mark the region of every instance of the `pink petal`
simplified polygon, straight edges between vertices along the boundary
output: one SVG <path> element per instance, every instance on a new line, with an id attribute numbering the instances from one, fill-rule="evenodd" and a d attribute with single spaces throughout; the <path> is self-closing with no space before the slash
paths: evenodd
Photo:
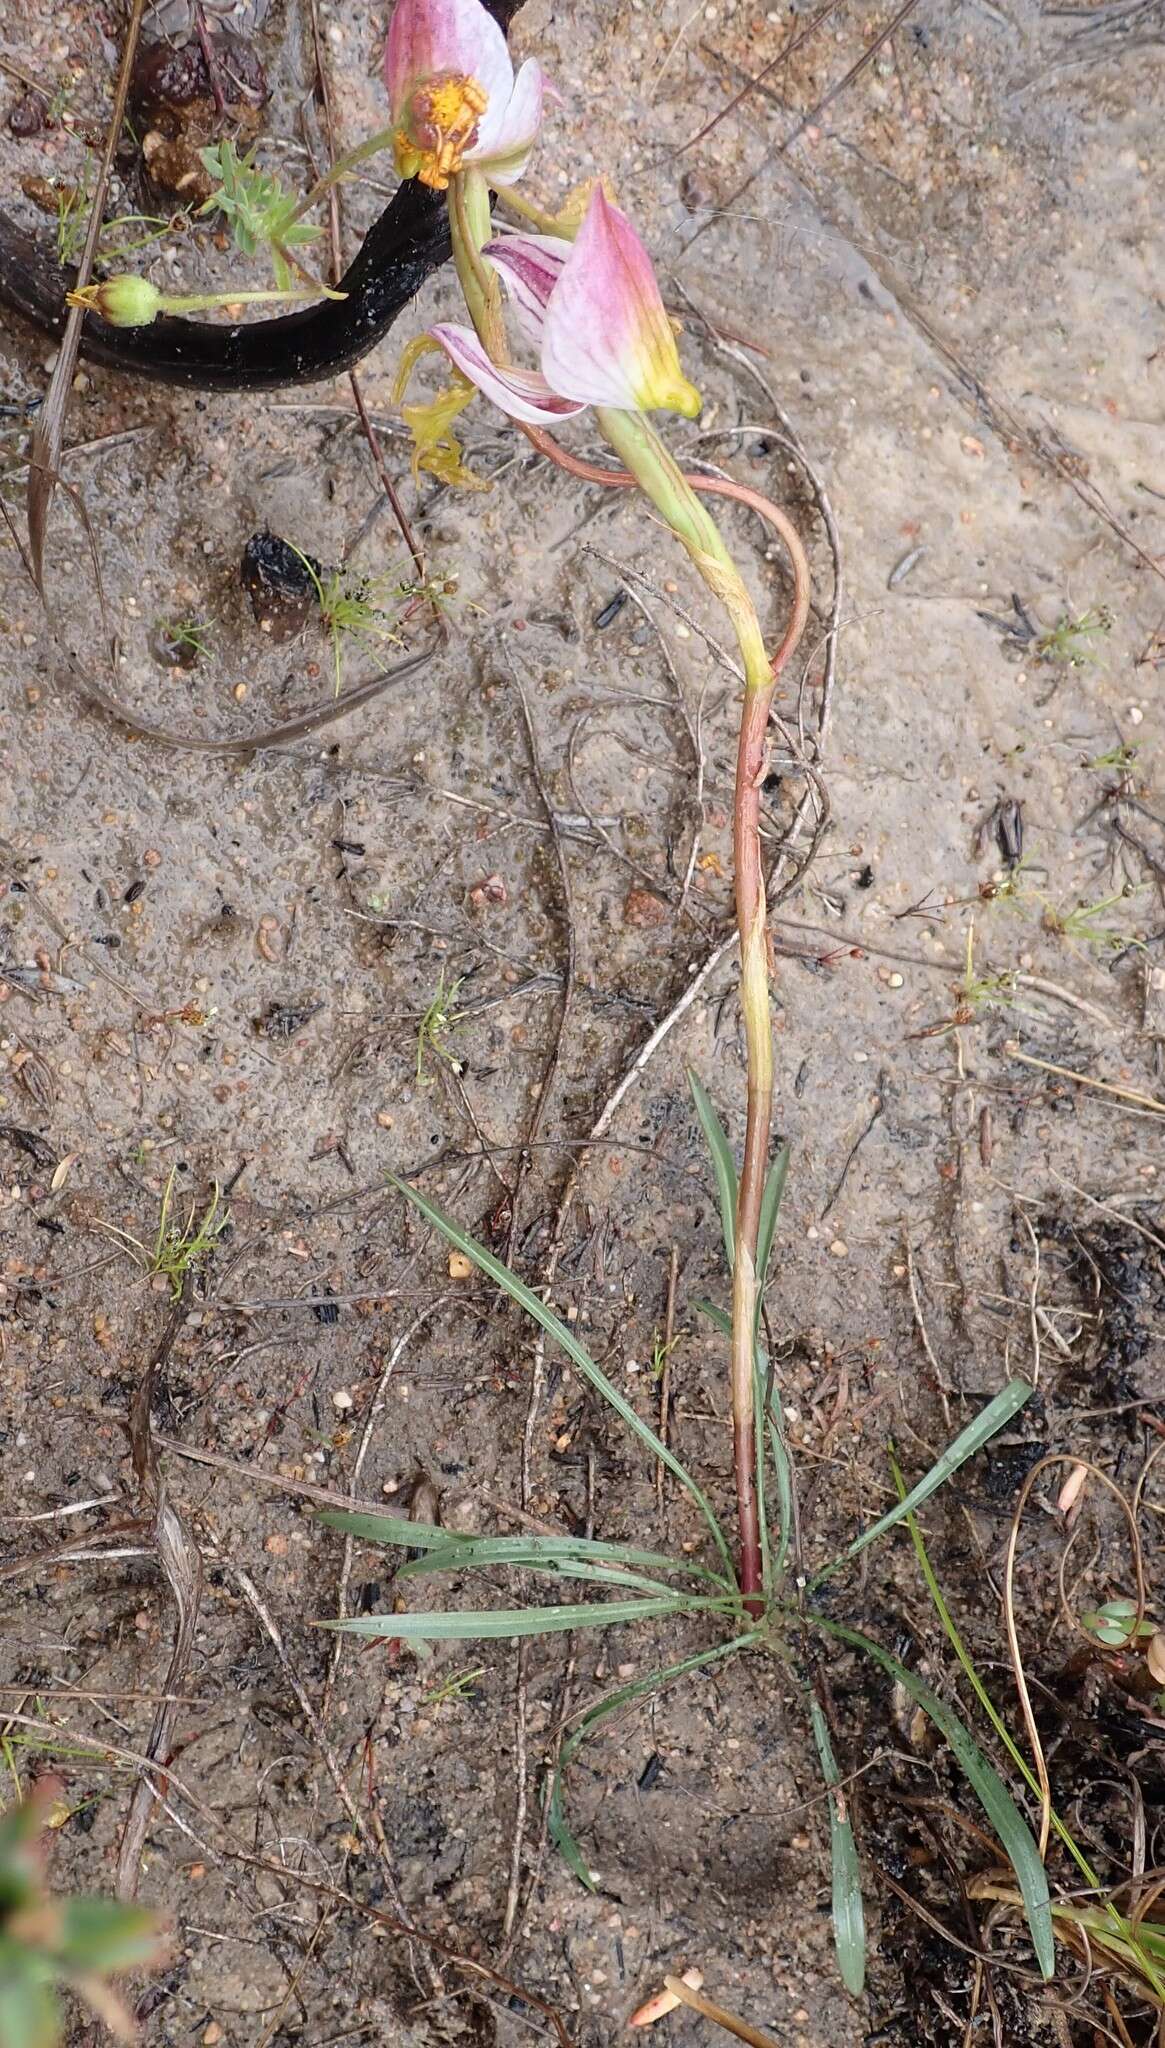
<path id="1" fill-rule="evenodd" d="M 542 122 L 543 101 L 548 85 L 540 64 L 534 59 L 527 59 L 520 68 L 507 104 L 491 94 L 489 104 L 479 123 L 478 140 L 465 154 L 464 161 L 478 163 L 494 185 L 501 187 L 517 182 L 525 168 Z"/>
<path id="2" fill-rule="evenodd" d="M 413 88 L 425 80 L 447 74 L 475 79 L 489 97 L 484 122 L 495 108 L 503 114 L 513 91 L 514 75 L 504 33 L 479 0 L 396 0 L 389 28 L 385 54 L 385 80 L 394 124 L 404 118 Z"/>
<path id="3" fill-rule="evenodd" d="M 539 372 L 510 367 L 503 370 L 493 365 L 473 330 L 455 325 L 438 325 L 430 331 L 458 369 L 509 417 L 530 424 L 553 424 L 582 410 L 582 406 L 557 396 Z"/>
<path id="4" fill-rule="evenodd" d="M 569 241 L 556 237 L 518 233 L 490 242 L 483 252 L 501 272 L 524 335 L 537 346 L 541 343 L 546 308 L 572 246 Z"/>
<path id="5" fill-rule="evenodd" d="M 700 408 L 699 394 L 683 376 L 673 329 L 665 311 L 648 253 L 625 215 L 609 201 L 598 184 L 547 310 L 542 343 L 542 368 L 552 388 L 580 402 L 628 410 L 673 409 L 693 418 Z"/>

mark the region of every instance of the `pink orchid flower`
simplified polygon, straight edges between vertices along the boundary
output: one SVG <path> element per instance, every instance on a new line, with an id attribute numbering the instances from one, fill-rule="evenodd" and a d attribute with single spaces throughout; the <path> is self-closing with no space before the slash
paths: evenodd
<path id="1" fill-rule="evenodd" d="M 597 186 L 574 244 L 555 237 L 516 234 L 491 242 L 483 252 L 500 270 L 524 333 L 540 350 L 539 371 L 494 365 L 474 331 L 458 325 L 439 325 L 431 331 L 456 367 L 509 416 L 530 425 L 552 424 L 592 406 L 635 412 L 666 408 L 694 418 L 702 407 L 699 394 L 682 373 L 673 327 L 665 311 L 650 259 L 629 220 Z"/>
<path id="2" fill-rule="evenodd" d="M 385 55 L 385 75 L 394 132 L 394 155 L 398 172 L 442 192 L 464 165 L 478 168 L 495 187 L 514 184 L 524 170 L 540 126 L 547 82 L 537 60 L 527 60 L 515 76 L 503 31 L 479 0 L 397 0 L 390 23 Z"/>

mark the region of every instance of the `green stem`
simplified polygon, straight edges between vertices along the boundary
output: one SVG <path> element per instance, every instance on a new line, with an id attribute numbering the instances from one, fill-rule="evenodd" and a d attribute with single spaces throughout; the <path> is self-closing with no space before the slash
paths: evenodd
<path id="1" fill-rule="evenodd" d="M 340 157 L 316 183 L 299 203 L 290 218 L 290 224 L 294 224 L 312 208 L 328 189 L 341 182 L 359 165 L 373 156 L 393 147 L 395 131 L 388 129 L 378 132 Z"/>
<path id="2" fill-rule="evenodd" d="M 752 601 L 717 526 L 647 421 L 635 414 L 600 407 L 597 417 L 601 432 L 680 539 L 711 591 L 728 609 L 743 658 L 745 681 L 738 746 L 734 810 L 735 897 L 741 956 L 741 998 L 747 1053 L 747 1112 L 745 1145 L 738 1189 L 732 1287 L 731 1377 L 735 1472 L 740 1544 L 740 1588 L 749 1612 L 760 1613 L 763 1578 L 756 1482 L 756 1415 L 754 1385 L 754 1344 L 761 1280 L 756 1268 L 759 1222 L 770 1145 L 773 1087 L 773 1062 L 767 938 L 767 911 L 760 837 L 760 793 L 765 771 L 768 718 L 775 678 Z M 793 556 L 798 616 L 803 614 L 809 576 L 804 556 L 794 536 Z"/>
<path id="3" fill-rule="evenodd" d="M 448 199 L 454 264 L 465 301 L 479 339 L 493 362 L 504 363 L 508 358 L 500 285 L 495 272 L 482 260 L 481 251 L 492 234 L 488 186 L 480 173 L 471 169 L 455 174 L 450 181 Z"/>

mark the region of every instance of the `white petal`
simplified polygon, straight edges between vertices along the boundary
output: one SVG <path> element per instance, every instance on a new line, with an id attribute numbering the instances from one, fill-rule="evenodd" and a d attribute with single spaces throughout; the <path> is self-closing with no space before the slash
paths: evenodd
<path id="1" fill-rule="evenodd" d="M 521 67 L 505 104 L 491 94 L 489 104 L 480 121 L 477 141 L 463 159 L 477 163 L 497 187 L 517 182 L 524 171 L 541 126 L 546 79 L 536 59 L 528 59 Z"/>
<path id="2" fill-rule="evenodd" d="M 581 411 L 582 407 L 556 395 L 540 372 L 510 367 L 502 370 L 492 363 L 472 329 L 451 325 L 438 325 L 430 331 L 458 369 L 474 383 L 477 388 L 511 418 L 531 425 L 554 424 Z"/>

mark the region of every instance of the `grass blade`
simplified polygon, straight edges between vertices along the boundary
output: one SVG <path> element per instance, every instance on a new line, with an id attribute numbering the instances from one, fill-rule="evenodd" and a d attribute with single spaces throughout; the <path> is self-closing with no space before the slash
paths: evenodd
<path id="1" fill-rule="evenodd" d="M 1051 1981 L 1055 1970 L 1053 1924 L 1046 1871 L 1027 1823 L 994 1766 L 987 1759 L 957 1713 L 883 1647 L 860 1632 L 810 1611 L 805 1618 L 831 1637 L 860 1650 L 903 1687 L 940 1730 L 984 1810 L 1016 1875 L 1038 1963 L 1045 1981 Z"/>
<path id="2" fill-rule="evenodd" d="M 656 1459 L 660 1460 L 692 1497 L 707 1523 L 727 1575 L 733 1571 L 728 1545 L 709 1501 L 692 1476 L 595 1363 L 565 1323 L 503 1263 L 423 1195 L 391 1173 L 386 1178 L 448 1241 L 491 1279 L 556 1341 L 587 1381 L 602 1396 Z"/>
<path id="3" fill-rule="evenodd" d="M 447 1549 L 471 1539 L 437 1526 L 396 1517 L 333 1509 L 319 1509 L 314 1518 L 323 1524 L 364 1540 L 370 1544 L 399 1545 L 415 1549 Z"/>
<path id="4" fill-rule="evenodd" d="M 688 1657 L 623 1686 L 588 1709 L 571 1735 L 560 1746 L 547 1792 L 547 1823 L 550 1836 L 574 1875 L 590 1892 L 597 1890 L 592 1875 L 565 1817 L 563 1798 L 565 1771 L 583 1744 L 606 1719 L 639 1698 L 654 1695 L 690 1673 L 723 1660 L 747 1647 L 755 1638 L 749 1633 Z"/>
<path id="5" fill-rule="evenodd" d="M 613 1574 L 620 1569 L 648 1569 L 694 1576 L 725 1591 L 732 1591 L 718 1575 L 689 1560 L 613 1542 L 565 1538 L 517 1535 L 509 1536 L 458 1536 L 452 1543 L 428 1549 L 425 1555 L 402 1567 L 397 1576 L 414 1576 L 428 1572 L 494 1565 L 535 1570 L 560 1569 L 570 1564 L 592 1567 Z"/>
<path id="6" fill-rule="evenodd" d="M 864 1988 L 866 1956 L 865 1917 L 856 1844 L 846 1802 L 839 1789 L 840 1779 L 826 1719 L 816 1698 L 809 1697 L 809 1713 L 825 1782 L 829 1790 L 832 1878 L 832 1912 L 835 1944 L 843 1983 L 852 1996 L 860 1996 Z"/>
<path id="7" fill-rule="evenodd" d="M 735 1218 L 738 1184 L 735 1162 L 727 1134 L 707 1093 L 693 1069 L 688 1069 L 688 1080 L 695 1106 L 711 1155 L 719 1202 L 729 1273 L 733 1269 L 735 1246 Z"/>
<path id="8" fill-rule="evenodd" d="M 784 1142 L 776 1153 L 769 1168 L 763 1192 L 759 1221 L 756 1268 L 758 1292 L 758 1320 L 765 1281 L 780 1207 L 787 1178 L 790 1159 L 790 1146 Z"/>
<path id="9" fill-rule="evenodd" d="M 589 1627 L 609 1627 L 672 1616 L 691 1607 L 717 1607 L 716 1600 L 685 1601 L 681 1595 L 657 1598 L 591 1603 L 561 1603 L 550 1606 L 499 1610 L 440 1611 L 355 1616 L 340 1620 L 319 1622 L 317 1626 L 348 1634 L 381 1639 L 478 1640 L 540 1635 Z"/>
<path id="10" fill-rule="evenodd" d="M 1033 1391 L 1030 1383 L 1013 1378 L 958 1435 L 924 1476 L 907 1495 L 855 1539 L 839 1556 L 813 1575 L 809 1586 L 816 1586 L 915 1511 L 1019 1411 Z"/>

